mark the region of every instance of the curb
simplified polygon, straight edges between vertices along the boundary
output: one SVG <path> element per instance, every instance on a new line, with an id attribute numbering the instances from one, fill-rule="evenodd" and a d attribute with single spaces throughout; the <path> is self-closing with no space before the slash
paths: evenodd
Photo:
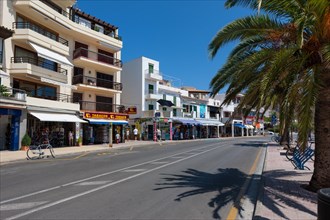
<path id="1" fill-rule="evenodd" d="M 264 185 L 265 180 L 264 175 L 265 166 L 267 158 L 268 152 L 268 144 L 267 142 L 266 147 L 265 154 L 263 163 L 262 168 L 262 173 L 259 186 L 259 190 L 257 196 L 257 200 L 255 206 L 255 208 L 253 212 L 253 216 L 252 219 L 254 220 L 258 220 L 259 218 L 260 217 L 255 217 L 255 214 L 260 210 L 263 205 L 262 199 L 264 194 L 264 189 L 265 183 Z"/>

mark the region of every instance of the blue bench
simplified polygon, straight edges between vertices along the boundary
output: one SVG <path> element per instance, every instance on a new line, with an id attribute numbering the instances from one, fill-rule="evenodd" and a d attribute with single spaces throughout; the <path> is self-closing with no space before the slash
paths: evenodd
<path id="1" fill-rule="evenodd" d="M 307 147 L 303 152 L 300 152 L 297 148 L 293 153 L 293 157 L 291 161 L 295 168 L 296 169 L 304 170 L 305 167 L 309 170 L 311 170 L 306 166 L 305 165 L 305 163 L 309 160 L 314 156 L 314 151 L 311 147 Z"/>

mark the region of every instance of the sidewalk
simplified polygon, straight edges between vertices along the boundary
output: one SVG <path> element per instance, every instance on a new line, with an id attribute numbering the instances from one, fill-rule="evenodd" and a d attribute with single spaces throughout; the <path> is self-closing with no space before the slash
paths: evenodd
<path id="1" fill-rule="evenodd" d="M 137 141 L 131 140 L 124 143 L 117 144 L 113 144 L 112 147 L 109 147 L 109 144 L 91 145 L 84 145 L 80 147 L 78 146 L 67 147 L 55 148 L 54 149 L 56 156 L 62 155 L 79 153 L 97 151 L 101 151 L 115 149 L 127 147 L 142 146 L 150 145 L 158 143 L 159 142 L 147 141 Z M 26 151 L 18 150 L 20 151 L 0 151 L 0 165 L 6 164 L 15 161 L 22 160 L 26 160 Z M 162 143 L 166 144 L 172 142 L 162 142 Z"/>
<path id="2" fill-rule="evenodd" d="M 285 155 L 280 155 L 280 150 L 282 149 L 277 143 L 269 143 L 267 151 L 262 180 L 263 188 L 261 188 L 260 193 L 256 207 L 254 218 L 255 220 L 274 219 L 309 219 L 317 219 L 317 194 L 308 191 L 299 186 L 301 185 L 307 185 L 313 173 L 313 162 L 309 161 L 305 164 L 312 170 L 295 170 L 291 162 L 286 159 Z"/>

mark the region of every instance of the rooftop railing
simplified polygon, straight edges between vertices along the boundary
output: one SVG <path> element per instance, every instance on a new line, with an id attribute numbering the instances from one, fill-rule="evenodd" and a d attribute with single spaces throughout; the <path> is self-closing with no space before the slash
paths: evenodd
<path id="1" fill-rule="evenodd" d="M 73 59 L 75 59 L 80 57 L 84 57 L 91 60 L 100 62 L 108 64 L 121 68 L 122 66 L 122 61 L 113 57 L 100 53 L 95 52 L 88 50 L 84 48 L 79 48 L 73 51 Z"/>
<path id="2" fill-rule="evenodd" d="M 31 57 L 11 57 L 11 63 L 27 63 L 41 67 L 52 71 L 57 72 L 64 75 L 67 75 L 67 70 L 62 68 L 58 67 L 58 65 L 53 65 L 47 62 L 46 63 L 44 59 L 40 59 Z"/>
<path id="3" fill-rule="evenodd" d="M 34 31 L 55 41 L 56 41 L 66 46 L 68 46 L 68 41 L 63 38 L 60 37 L 55 34 L 50 32 L 35 24 L 28 22 L 13 22 L 13 29 L 29 29 Z"/>
<path id="4" fill-rule="evenodd" d="M 113 89 L 118 91 L 122 91 L 122 83 L 119 83 L 108 80 L 97 78 L 86 76 L 81 75 L 77 75 L 72 77 L 72 83 L 73 85 L 78 84 L 83 84 L 97 87 L 101 87 L 109 89 Z"/>

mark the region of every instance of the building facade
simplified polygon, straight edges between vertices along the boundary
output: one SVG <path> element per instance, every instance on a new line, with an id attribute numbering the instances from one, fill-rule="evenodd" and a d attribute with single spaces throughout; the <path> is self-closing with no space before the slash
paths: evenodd
<path id="1" fill-rule="evenodd" d="M 23 107 L 19 109 L 20 113 L 12 113 L 8 110 L 10 106 L 1 100 L 0 105 L 0 110 L 1 117 L 7 117 L 6 123 L 1 120 L 1 127 L 8 127 L 12 131 L 19 122 L 19 134 L 16 141 L 19 145 L 9 149 L 19 149 L 22 137 L 27 133 L 32 139 L 33 145 L 49 140 L 54 147 L 66 146 L 76 144 L 81 138 L 85 144 L 102 143 L 109 143 L 115 132 L 120 130 L 127 121 L 128 116 L 120 105 L 121 85 L 120 81 L 122 40 L 118 35 L 118 28 L 106 22 L 85 13 L 73 7 L 75 0 L 17 0 L 11 1 L 5 0 L 0 2 L 0 25 L 13 31 L 12 36 L 3 41 L 1 46 L 2 58 L 2 71 L 8 75 L 0 84 L 10 89 L 12 97 L 20 99 L 20 103 Z M 112 127 L 114 123 L 119 128 Z M 21 93 L 27 95 L 15 95 Z M 8 138 L 6 134 L 1 136 Z M 0 149 L 7 149 L 5 146 Z"/>

